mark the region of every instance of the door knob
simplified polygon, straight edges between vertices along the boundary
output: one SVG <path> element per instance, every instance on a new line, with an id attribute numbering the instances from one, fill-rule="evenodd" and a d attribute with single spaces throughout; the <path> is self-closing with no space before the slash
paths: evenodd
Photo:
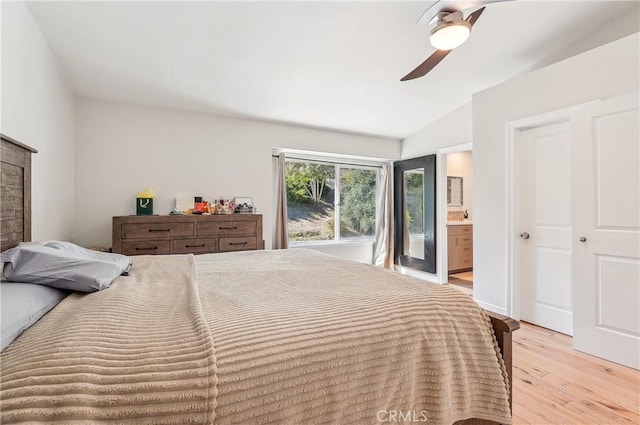
<path id="1" fill-rule="evenodd" d="M 525 232 L 524 232 L 520 234 L 520 237 L 523 239 L 529 239 L 530 237 L 529 233 Z"/>
<path id="2" fill-rule="evenodd" d="M 587 238 L 583 236 L 582 235 L 579 239 L 580 242 L 586 242 Z"/>

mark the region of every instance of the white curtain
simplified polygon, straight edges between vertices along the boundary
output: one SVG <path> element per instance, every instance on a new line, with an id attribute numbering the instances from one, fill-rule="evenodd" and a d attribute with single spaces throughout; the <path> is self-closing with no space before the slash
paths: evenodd
<path id="1" fill-rule="evenodd" d="M 287 249 L 288 247 L 287 205 L 286 182 L 285 165 L 285 153 L 280 153 L 276 159 L 276 205 L 273 244 L 273 249 Z"/>
<path id="2" fill-rule="evenodd" d="M 374 265 L 392 269 L 394 261 L 393 214 L 393 171 L 392 164 L 383 164 L 378 172 L 376 230 L 376 236 L 373 255 L 373 263 Z"/>

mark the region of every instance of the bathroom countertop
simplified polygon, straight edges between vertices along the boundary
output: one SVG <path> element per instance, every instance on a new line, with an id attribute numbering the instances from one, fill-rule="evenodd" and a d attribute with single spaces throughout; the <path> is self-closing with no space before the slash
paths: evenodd
<path id="1" fill-rule="evenodd" d="M 449 221 L 447 222 L 447 226 L 464 225 L 472 225 L 474 221 L 470 220 L 463 220 L 461 221 Z"/>

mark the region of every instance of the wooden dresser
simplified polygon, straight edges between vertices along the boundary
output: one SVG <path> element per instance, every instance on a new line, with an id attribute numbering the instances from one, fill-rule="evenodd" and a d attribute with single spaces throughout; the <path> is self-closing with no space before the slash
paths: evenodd
<path id="1" fill-rule="evenodd" d="M 473 233 L 471 224 L 465 225 L 447 225 L 448 239 L 448 271 L 464 271 L 471 270 L 473 266 Z"/>
<path id="2" fill-rule="evenodd" d="M 128 255 L 157 254 L 185 254 L 189 253 L 198 254 L 250 250 L 263 249 L 262 228 L 262 215 L 254 214 L 233 214 L 229 215 L 153 216 L 125 216 L 113 217 L 112 232 L 112 252 Z"/>

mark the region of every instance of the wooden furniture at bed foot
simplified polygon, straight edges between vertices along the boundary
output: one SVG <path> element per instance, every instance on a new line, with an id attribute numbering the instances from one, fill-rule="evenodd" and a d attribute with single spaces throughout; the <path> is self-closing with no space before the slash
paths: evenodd
<path id="1" fill-rule="evenodd" d="M 123 216 L 113 217 L 112 238 L 112 251 L 126 255 L 161 254 L 198 254 L 237 251 L 263 249 L 264 245 L 262 237 L 262 215 L 254 214 L 234 214 L 230 215 L 158 216 Z"/>

